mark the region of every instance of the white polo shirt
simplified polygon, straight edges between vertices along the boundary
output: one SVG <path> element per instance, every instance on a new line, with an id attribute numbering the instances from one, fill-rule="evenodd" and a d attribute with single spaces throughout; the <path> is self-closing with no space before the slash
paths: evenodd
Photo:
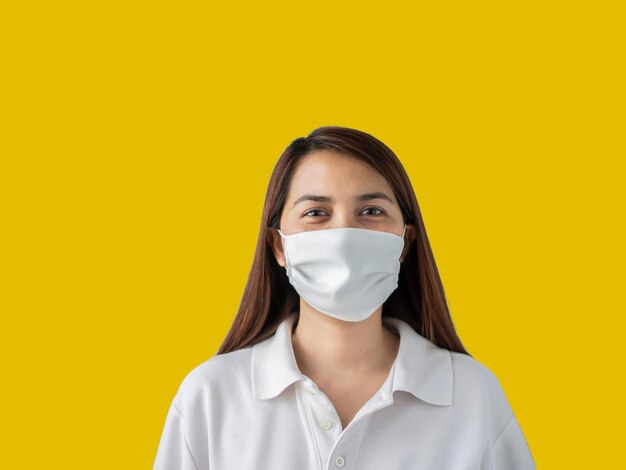
<path id="1" fill-rule="evenodd" d="M 535 470 L 535 464 L 524 436 L 497 378 L 491 371 L 471 357 L 439 347 L 416 332 L 405 321 L 383 316 L 384 323 L 400 335 L 399 351 L 385 382 L 344 429 L 332 403 L 313 381 L 299 371 L 291 343 L 292 328 L 298 314 L 291 313 L 272 336 L 252 346 L 212 357 L 190 371 L 182 381 L 168 411 L 153 468 L 159 470 L 499 470 Z"/>

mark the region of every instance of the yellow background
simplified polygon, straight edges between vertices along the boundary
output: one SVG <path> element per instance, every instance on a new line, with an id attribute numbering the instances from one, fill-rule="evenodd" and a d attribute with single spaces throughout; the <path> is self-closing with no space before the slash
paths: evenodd
<path id="1" fill-rule="evenodd" d="M 214 354 L 233 319 L 253 256 L 265 192 L 274 163 L 290 141 L 322 125 L 344 125 L 372 133 L 396 151 L 413 181 L 459 335 L 472 355 L 498 375 L 540 468 L 613 468 L 622 461 L 624 302 L 624 172 L 624 17 L 616 2 L 543 1 L 507 2 L 311 2 L 7 2 L 0 7 L 1 91 L 0 165 L 2 360 L 2 468 L 151 468 L 169 404 L 184 374 Z"/>

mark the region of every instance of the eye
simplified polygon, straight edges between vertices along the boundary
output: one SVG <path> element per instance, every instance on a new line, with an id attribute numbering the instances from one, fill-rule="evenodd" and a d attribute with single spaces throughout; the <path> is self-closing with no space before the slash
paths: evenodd
<path id="1" fill-rule="evenodd" d="M 371 215 L 379 215 L 384 214 L 384 211 L 378 208 L 374 207 L 372 207 L 364 209 L 364 213 L 366 211 L 374 210 L 372 211 L 378 211 L 381 213 L 379 214 L 368 214 Z"/>
<path id="2" fill-rule="evenodd" d="M 318 212 L 324 212 L 323 210 L 317 209 L 313 209 L 303 214 L 305 216 L 309 216 L 307 215 L 313 213 Z"/>

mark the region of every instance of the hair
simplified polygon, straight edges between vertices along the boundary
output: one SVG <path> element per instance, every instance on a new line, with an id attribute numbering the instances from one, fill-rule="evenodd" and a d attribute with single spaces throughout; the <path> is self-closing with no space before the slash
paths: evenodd
<path id="1" fill-rule="evenodd" d="M 296 138 L 285 149 L 274 167 L 267 190 L 262 214 L 261 227 L 252 264 L 236 316 L 217 354 L 226 353 L 255 344 L 271 336 L 283 320 L 292 312 L 299 312 L 301 298 L 290 283 L 285 271 L 278 263 L 271 248 L 268 233 L 270 228 L 280 228 L 280 220 L 296 165 L 306 155 L 317 150 L 329 150 L 349 155 L 367 164 L 385 178 L 393 190 L 407 225 L 414 224 L 417 237 L 402 262 L 398 278 L 398 286 L 383 304 L 382 315 L 396 317 L 406 322 L 418 333 L 440 347 L 471 356 L 466 350 L 457 334 L 449 312 L 444 290 L 426 232 L 416 197 L 408 176 L 395 153 L 382 142 L 366 132 L 341 126 L 324 126 L 313 130 L 308 136 Z"/>

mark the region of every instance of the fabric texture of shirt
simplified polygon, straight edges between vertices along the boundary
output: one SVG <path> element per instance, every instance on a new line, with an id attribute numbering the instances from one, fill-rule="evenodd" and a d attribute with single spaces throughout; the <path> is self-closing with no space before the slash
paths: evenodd
<path id="1" fill-rule="evenodd" d="M 536 466 L 524 435 L 496 376 L 486 367 L 468 355 L 441 348 L 419 334 L 407 323 L 397 318 L 382 316 L 385 325 L 399 334 L 400 342 L 398 353 L 385 382 L 344 428 L 332 403 L 310 378 L 299 371 L 290 338 L 298 313 L 292 313 L 278 327 L 273 335 L 254 345 L 212 357 L 191 370 L 183 379 L 170 405 L 153 466 L 154 470 L 382 470 L 535 470 Z"/>

